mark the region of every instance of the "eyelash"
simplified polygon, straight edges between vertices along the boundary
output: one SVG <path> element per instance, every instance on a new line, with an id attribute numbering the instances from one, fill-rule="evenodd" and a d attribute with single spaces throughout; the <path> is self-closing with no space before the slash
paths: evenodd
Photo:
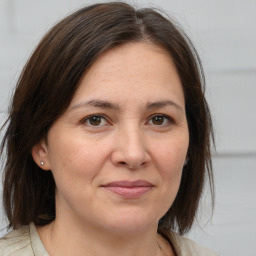
<path id="1" fill-rule="evenodd" d="M 164 124 L 164 125 L 163 124 L 159 125 L 153 124 L 152 125 L 158 126 L 168 126 L 170 124 L 174 124 L 175 122 L 173 118 L 167 115 L 163 114 L 153 114 L 155 115 L 151 116 L 148 122 L 153 120 L 153 118 L 159 117 L 164 119 L 168 121 L 168 124 Z"/>
<path id="2" fill-rule="evenodd" d="M 110 125 L 110 122 L 106 116 L 101 114 L 94 114 L 89 116 L 88 116 L 82 119 L 81 122 L 82 124 L 86 124 L 91 127 L 100 127 L 102 126 L 101 123 L 103 119 L 104 119 L 107 124 Z M 163 118 L 165 122 L 167 119 L 168 124 L 159 124 L 161 125 L 151 124 L 152 125 L 161 127 L 166 126 L 168 126 L 170 124 L 175 124 L 175 122 L 173 118 L 167 115 L 163 114 L 153 114 L 146 123 L 148 123 L 153 120 L 153 118 L 159 117 L 157 118 Z M 87 122 L 91 122 L 89 121 L 93 119 L 91 118 L 100 118 L 100 122 L 99 125 L 95 125 L 87 123 Z"/>
<path id="3" fill-rule="evenodd" d="M 102 119 L 101 120 L 101 122 L 103 118 L 106 122 L 107 123 L 109 124 L 110 123 L 105 115 L 98 114 L 94 114 L 89 116 L 88 116 L 82 119 L 81 122 L 81 123 L 86 124 L 88 120 L 89 123 L 90 121 L 90 119 L 94 118 L 94 117 Z M 91 124 L 87 124 L 88 126 L 95 127 L 99 127 L 102 125 L 96 125 L 96 126 Z"/>

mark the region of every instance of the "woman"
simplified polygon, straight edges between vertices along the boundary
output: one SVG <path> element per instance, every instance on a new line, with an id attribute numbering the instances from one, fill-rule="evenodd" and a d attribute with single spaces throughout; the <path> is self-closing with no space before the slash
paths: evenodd
<path id="1" fill-rule="evenodd" d="M 10 228 L 15 229 L 0 241 L 0 255 L 145 255 L 149 256 L 162 255 L 215 255 L 214 253 L 182 237 L 192 226 L 198 207 L 205 179 L 208 174 L 212 186 L 212 176 L 210 152 L 210 138 L 212 134 L 211 118 L 203 92 L 204 80 L 199 58 L 189 40 L 171 21 L 152 9 L 136 10 L 128 4 L 116 2 L 94 5 L 78 10 L 54 26 L 41 41 L 25 67 L 18 82 L 11 106 L 2 148 L 6 146 L 7 154 L 4 177 L 4 205 Z"/>

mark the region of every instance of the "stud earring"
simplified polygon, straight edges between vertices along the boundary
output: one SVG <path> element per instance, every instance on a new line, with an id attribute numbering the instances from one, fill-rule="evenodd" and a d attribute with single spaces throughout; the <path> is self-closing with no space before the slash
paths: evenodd
<path id="1" fill-rule="evenodd" d="M 40 163 L 43 167 L 44 163 L 42 160 Z"/>
<path id="2" fill-rule="evenodd" d="M 185 161 L 183 166 L 186 166 L 188 162 L 188 157 L 186 157 Z"/>

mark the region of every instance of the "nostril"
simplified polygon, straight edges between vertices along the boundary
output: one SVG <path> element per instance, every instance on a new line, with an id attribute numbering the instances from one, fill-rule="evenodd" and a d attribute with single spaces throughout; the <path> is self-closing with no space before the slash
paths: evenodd
<path id="1" fill-rule="evenodd" d="M 133 169 L 137 168 L 137 167 L 127 163 L 125 161 L 121 161 L 118 163 L 122 166 L 128 167 L 129 169 Z"/>

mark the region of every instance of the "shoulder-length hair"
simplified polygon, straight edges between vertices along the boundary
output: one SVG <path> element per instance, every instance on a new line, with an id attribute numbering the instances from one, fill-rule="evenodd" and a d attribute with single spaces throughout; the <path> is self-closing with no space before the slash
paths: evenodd
<path id="1" fill-rule="evenodd" d="M 117 46 L 131 42 L 149 42 L 163 47 L 170 55 L 176 66 L 183 87 L 189 131 L 189 146 L 187 156 L 188 162 L 184 167 L 180 187 L 176 198 L 172 206 L 159 222 L 159 228 L 172 229 L 184 235 L 191 227 L 196 215 L 206 178 L 208 176 L 213 193 L 213 179 L 210 148 L 211 136 L 213 139 L 212 123 L 207 103 L 204 94 L 204 76 L 200 60 L 197 53 L 190 40 L 175 23 L 166 15 L 155 9 L 147 8 L 137 10 L 133 7 L 127 4 L 119 2 L 113 2 L 92 5 L 78 10 L 55 25 L 43 38 L 26 64 L 19 78 L 9 111 L 9 116 L 5 124 L 6 129 L 1 146 L 1 154 L 6 147 L 6 158 L 4 170 L 3 200 L 5 211 L 9 221 L 9 227 L 15 228 L 33 222 L 37 225 L 46 225 L 55 219 L 55 183 L 51 172 L 43 172 L 32 159 L 31 152 L 32 147 L 46 136 L 53 122 L 63 114 L 69 105 L 85 72 L 102 53 Z"/>

